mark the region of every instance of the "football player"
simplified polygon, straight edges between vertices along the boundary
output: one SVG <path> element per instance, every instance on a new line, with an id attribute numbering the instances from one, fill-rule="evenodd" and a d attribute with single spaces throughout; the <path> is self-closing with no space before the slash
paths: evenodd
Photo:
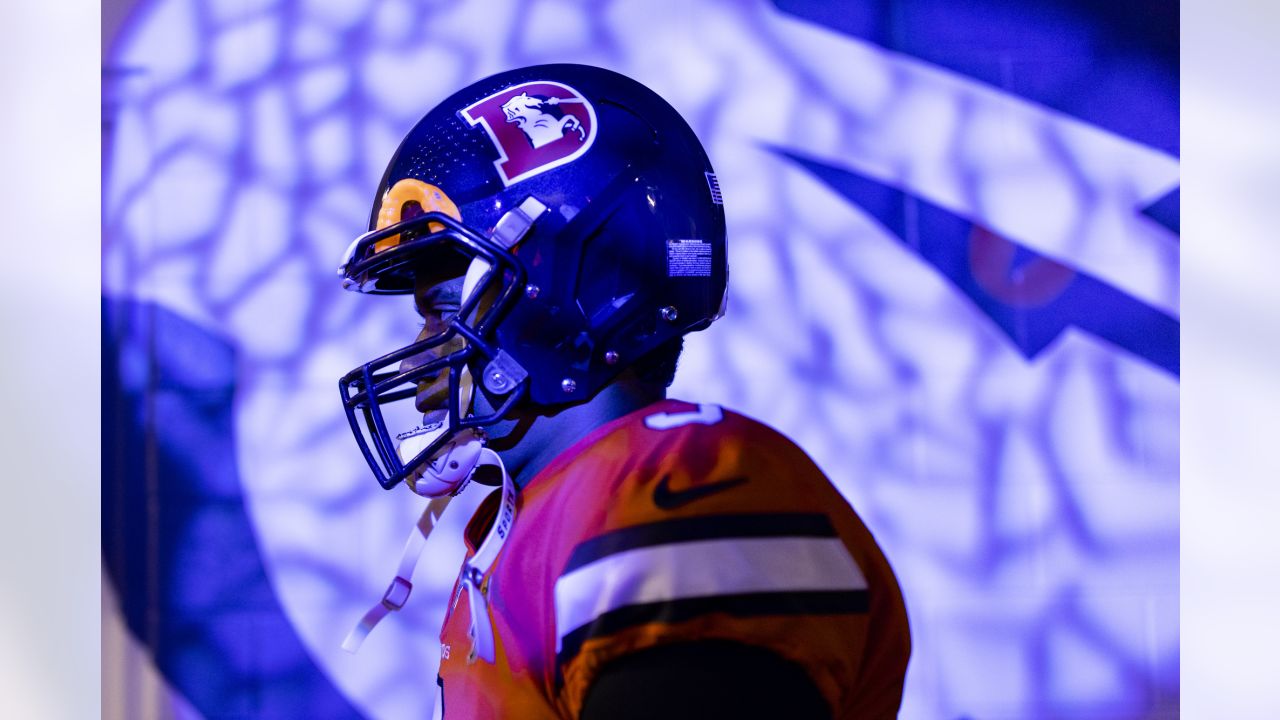
<path id="1" fill-rule="evenodd" d="M 724 211 L 717 178 L 697 137 L 672 107 L 645 86 L 611 71 L 579 65 L 544 65 L 501 73 L 460 90 L 425 116 L 409 133 L 386 169 L 366 232 L 347 249 L 340 271 L 345 288 L 366 293 L 412 295 L 423 326 L 415 342 L 352 370 L 340 382 L 344 406 L 363 455 L 384 489 L 402 483 L 433 500 L 408 545 L 399 575 L 346 645 L 353 648 L 381 616 L 403 605 L 422 538 L 449 498 L 472 482 L 495 486 L 465 530 L 468 552 L 442 628 L 438 710 L 446 718 L 885 718 L 898 713 L 910 643 L 903 601 L 891 568 L 857 515 L 805 453 L 771 428 L 726 409 L 665 398 L 686 333 L 703 329 L 723 313 L 727 278 Z M 423 418 L 417 427 L 396 427 L 393 407 L 409 405 Z"/>

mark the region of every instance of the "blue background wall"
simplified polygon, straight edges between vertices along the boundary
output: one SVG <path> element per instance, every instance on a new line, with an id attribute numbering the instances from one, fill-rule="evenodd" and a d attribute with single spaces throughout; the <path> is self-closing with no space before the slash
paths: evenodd
<path id="1" fill-rule="evenodd" d="M 671 100 L 700 134 L 720 174 L 730 225 L 732 279 L 727 317 L 690 341 L 673 395 L 724 404 L 771 423 L 805 446 L 865 518 L 896 567 L 908 601 L 916 642 L 902 714 L 905 718 L 1176 717 L 1178 700 L 1178 261 L 1177 8 L 1151 3 L 882 0 L 875 2 L 414 2 L 390 0 L 140 0 L 104 61 L 103 557 L 122 625 L 164 682 L 159 712 L 200 717 L 423 717 L 433 700 L 437 628 L 459 547 L 446 536 L 466 512 L 456 512 L 416 577 L 414 600 L 352 659 L 337 649 L 344 633 L 383 589 L 419 504 L 406 492 L 382 493 L 361 464 L 333 391 L 337 376 L 368 357 L 401 344 L 417 332 L 407 303 L 342 293 L 333 272 L 339 254 L 361 229 L 385 162 L 413 121 L 453 89 L 504 67 L 551 61 L 593 62 L 634 76 Z"/>

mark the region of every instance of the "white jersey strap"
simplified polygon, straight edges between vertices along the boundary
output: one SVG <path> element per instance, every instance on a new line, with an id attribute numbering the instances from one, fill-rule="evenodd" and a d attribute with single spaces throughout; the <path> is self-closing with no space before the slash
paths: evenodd
<path id="1" fill-rule="evenodd" d="M 493 465 L 501 470 L 503 480 L 501 502 L 496 516 L 485 538 L 473 556 L 465 562 L 462 571 L 462 583 L 467 591 L 470 615 L 469 633 L 472 643 L 468 663 L 480 659 L 493 664 L 496 657 L 494 631 L 489 613 L 487 596 L 490 588 L 486 575 L 490 572 L 513 527 L 516 511 L 516 487 L 495 451 L 484 449 L 478 465 Z"/>
<path id="2" fill-rule="evenodd" d="M 372 630 L 386 615 L 403 607 L 412 590 L 412 576 L 428 537 L 451 500 L 452 495 L 431 499 L 407 538 L 395 576 L 379 603 L 370 608 L 355 627 L 351 630 L 342 643 L 342 649 L 350 653 L 356 652 Z"/>

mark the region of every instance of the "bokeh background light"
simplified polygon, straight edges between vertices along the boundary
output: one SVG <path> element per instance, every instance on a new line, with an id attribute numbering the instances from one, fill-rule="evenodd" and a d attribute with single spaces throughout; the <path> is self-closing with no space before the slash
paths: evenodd
<path id="1" fill-rule="evenodd" d="M 103 561 L 109 581 L 106 658 L 130 658 L 103 703 L 119 717 L 424 717 L 433 702 L 438 627 L 458 555 L 456 507 L 415 579 L 414 599 L 352 658 L 338 650 L 343 634 L 382 591 L 419 505 L 407 492 L 382 493 L 363 467 L 336 399 L 335 380 L 347 369 L 414 336 L 414 314 L 403 300 L 354 297 L 337 286 L 336 258 L 363 226 L 384 164 L 417 117 L 458 87 L 503 68 L 545 62 L 588 62 L 628 73 L 668 98 L 699 132 L 719 173 L 730 224 L 730 312 L 709 331 L 691 337 L 672 395 L 731 407 L 775 425 L 808 451 L 865 519 L 893 562 L 906 594 L 915 638 L 903 718 L 1177 717 L 1179 697 L 1179 161 L 1176 8 L 984 0 L 958 9 L 942 2 L 717 2 L 138 0 L 103 60 Z"/>

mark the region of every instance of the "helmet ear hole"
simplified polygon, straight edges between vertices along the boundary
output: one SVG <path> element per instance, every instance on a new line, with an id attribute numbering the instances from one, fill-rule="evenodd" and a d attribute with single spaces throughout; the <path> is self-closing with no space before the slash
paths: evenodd
<path id="1" fill-rule="evenodd" d="M 408 200 L 401 205 L 400 216 L 401 221 L 408 220 L 425 214 L 425 211 L 420 203 L 415 200 Z"/>

